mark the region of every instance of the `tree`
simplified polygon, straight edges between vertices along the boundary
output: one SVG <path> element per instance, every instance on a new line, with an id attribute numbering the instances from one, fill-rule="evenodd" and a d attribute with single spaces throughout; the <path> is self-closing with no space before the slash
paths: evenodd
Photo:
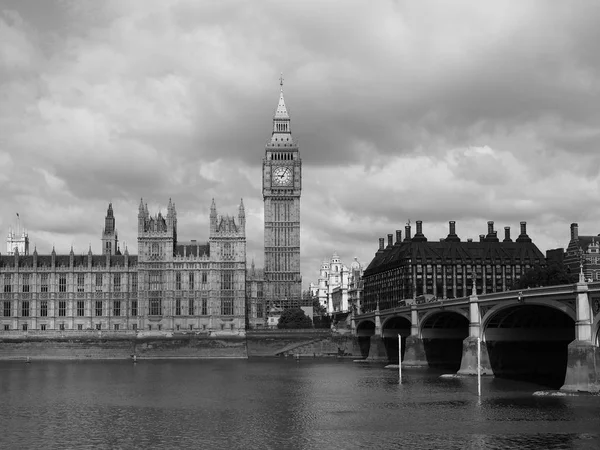
<path id="1" fill-rule="evenodd" d="M 565 284 L 569 284 L 577 282 L 578 275 L 569 273 L 563 264 L 557 263 L 552 263 L 547 266 L 535 266 L 523 274 L 518 281 L 515 282 L 512 288 L 515 289 L 523 289 L 536 287 L 551 286 Z"/>
<path id="2" fill-rule="evenodd" d="M 302 294 L 302 300 L 303 298 L 302 305 L 305 306 L 313 306 L 313 316 L 321 316 L 326 314 L 326 308 L 320 304 L 318 297 L 311 292 L 311 290 L 305 290 Z"/>
<path id="3" fill-rule="evenodd" d="M 288 308 L 282 312 L 278 322 L 278 329 L 291 329 L 308 328 L 312 328 L 313 324 L 311 319 L 305 315 L 304 311 L 300 308 Z"/>

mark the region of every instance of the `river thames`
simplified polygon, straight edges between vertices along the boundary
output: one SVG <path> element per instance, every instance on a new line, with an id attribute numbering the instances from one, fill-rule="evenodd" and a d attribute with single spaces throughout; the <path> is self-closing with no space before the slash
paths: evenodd
<path id="1" fill-rule="evenodd" d="M 141 361 L 136 364 L 124 361 L 0 362 L 0 445 L 1 449 L 24 448 L 80 448 L 106 449 L 129 448 L 255 449 L 391 449 L 396 448 L 419 449 L 600 449 L 600 396 L 532 396 L 544 386 L 491 378 L 483 378 L 481 400 L 477 395 L 477 379 L 439 379 L 440 370 L 404 370 L 402 384 L 398 383 L 398 372 L 379 365 L 354 363 L 348 360 L 320 360 L 266 359 L 252 360 Z"/>

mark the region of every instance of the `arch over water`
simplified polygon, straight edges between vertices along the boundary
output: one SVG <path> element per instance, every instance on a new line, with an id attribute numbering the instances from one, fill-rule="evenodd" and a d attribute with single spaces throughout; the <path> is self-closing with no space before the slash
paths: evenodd
<path id="1" fill-rule="evenodd" d="M 406 347 L 406 338 L 411 334 L 411 322 L 406 316 L 391 316 L 382 325 L 383 340 L 388 358 L 389 361 L 397 363 L 398 361 L 399 352 L 398 335 L 401 335 L 403 355 Z"/>
<path id="2" fill-rule="evenodd" d="M 530 304 L 513 304 L 502 308 L 497 308 L 492 314 L 487 314 L 483 323 L 484 337 L 494 375 L 499 377 L 529 380 L 555 388 L 560 388 L 564 380 L 567 364 L 569 343 L 575 339 L 575 321 L 569 311 L 552 305 Z"/>
<path id="3" fill-rule="evenodd" d="M 421 335 L 427 360 L 430 366 L 437 367 L 444 367 L 454 371 L 458 371 L 462 359 L 463 341 L 469 334 L 469 320 L 462 312 L 453 310 L 440 310 L 427 314 L 421 321 Z"/>

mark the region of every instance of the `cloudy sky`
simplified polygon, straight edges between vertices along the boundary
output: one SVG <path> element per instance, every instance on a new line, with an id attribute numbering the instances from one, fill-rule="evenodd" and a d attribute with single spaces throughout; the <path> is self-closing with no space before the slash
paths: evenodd
<path id="1" fill-rule="evenodd" d="M 600 52 L 600 2 L 592 1 L 549 2 L 415 1 L 337 1 L 105 0 L 0 0 L 0 229 L 5 235 L 19 214 L 39 252 L 68 252 L 72 244 L 76 252 L 100 251 L 100 236 L 108 202 L 113 202 L 120 238 L 136 253 L 137 207 L 142 196 L 152 212 L 165 211 L 170 196 L 177 204 L 180 239 L 207 240 L 210 201 L 214 197 L 220 214 L 234 214 L 242 196 L 247 210 L 248 257 L 263 265 L 263 206 L 261 194 L 261 164 L 279 94 L 279 74 L 283 71 L 285 96 L 303 162 L 302 227 L 302 271 L 305 285 L 317 278 L 320 261 L 337 251 L 348 266 L 354 257 L 367 264 L 377 249 L 378 238 L 423 219 L 425 235 L 432 241 L 447 235 L 448 220 L 455 220 L 460 238 L 477 237 L 493 219 L 497 230 L 509 225 L 515 238 L 520 220 L 528 221 L 528 233 L 542 251 L 568 244 L 570 222 L 579 222 L 581 234 L 600 234 Z"/>

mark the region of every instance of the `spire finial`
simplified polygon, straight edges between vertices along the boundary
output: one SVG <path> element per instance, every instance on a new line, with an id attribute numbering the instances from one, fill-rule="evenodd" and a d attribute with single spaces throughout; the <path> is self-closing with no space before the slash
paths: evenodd
<path id="1" fill-rule="evenodd" d="M 279 80 L 280 82 L 281 90 L 283 90 L 283 83 L 284 79 L 283 77 L 283 73 L 281 72 Z"/>

